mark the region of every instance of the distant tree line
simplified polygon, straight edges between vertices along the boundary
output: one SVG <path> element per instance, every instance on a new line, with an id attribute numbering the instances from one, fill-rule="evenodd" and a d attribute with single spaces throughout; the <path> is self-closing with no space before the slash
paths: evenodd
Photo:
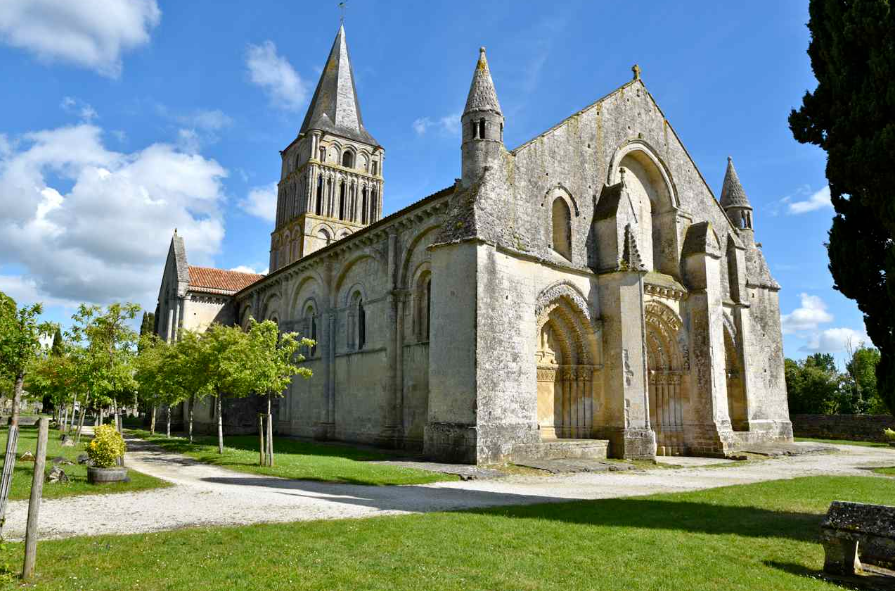
<path id="1" fill-rule="evenodd" d="M 876 372 L 880 359 L 880 353 L 877 349 L 861 345 L 851 352 L 843 372 L 838 369 L 833 355 L 826 353 L 815 353 L 800 361 L 785 359 L 785 377 L 790 414 L 885 414 L 889 411 L 885 398 L 879 391 Z"/>

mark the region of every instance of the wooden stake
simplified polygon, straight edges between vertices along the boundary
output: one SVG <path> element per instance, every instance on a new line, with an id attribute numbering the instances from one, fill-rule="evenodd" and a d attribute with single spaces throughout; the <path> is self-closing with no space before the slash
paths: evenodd
<path id="1" fill-rule="evenodd" d="M 10 425 L 8 429 L 8 437 L 2 475 L 0 478 L 0 539 L 5 525 L 6 511 L 8 502 L 8 498 L 12 480 L 17 453 L 18 425 Z"/>
<path id="2" fill-rule="evenodd" d="M 34 473 L 29 504 L 26 530 L 25 547 L 25 554 L 22 578 L 27 581 L 33 577 L 35 567 L 38 535 L 38 519 L 44 481 L 44 476 L 48 431 L 48 420 L 45 416 L 39 419 L 39 429 L 37 449 L 35 455 Z"/>
<path id="3" fill-rule="evenodd" d="M 265 460 L 265 449 L 264 426 L 264 415 L 260 413 L 258 414 L 259 421 L 259 465 L 264 466 L 266 465 Z"/>

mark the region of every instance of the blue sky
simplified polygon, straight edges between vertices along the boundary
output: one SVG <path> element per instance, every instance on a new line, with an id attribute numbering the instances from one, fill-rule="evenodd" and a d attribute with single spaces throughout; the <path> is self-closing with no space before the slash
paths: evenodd
<path id="1" fill-rule="evenodd" d="M 0 123 L 0 288 L 21 302 L 44 301 L 49 319 L 66 322 L 78 301 L 134 300 L 152 311 L 173 227 L 185 237 L 190 264 L 263 270 L 267 267 L 273 191 L 281 167 L 278 151 L 294 140 L 339 24 L 338 2 L 107 0 L 5 0 L 0 7 L 0 75 L 12 91 L 3 93 Z M 642 67 L 643 79 L 718 196 L 729 154 L 755 209 L 756 236 L 782 289 L 780 294 L 787 356 L 802 357 L 817 350 L 841 354 L 847 340 L 865 339 L 861 314 L 833 288 L 823 244 L 832 214 L 824 175 L 825 153 L 796 143 L 788 130 L 787 115 L 815 83 L 808 60 L 807 1 L 754 0 L 750 2 L 689 1 L 685 3 L 578 1 L 556 3 L 507 1 L 399 2 L 349 0 L 345 24 L 365 125 L 385 148 L 385 215 L 453 183 L 460 171 L 458 123 L 480 44 L 487 46 L 492 74 L 506 118 L 506 145 L 514 148 L 629 80 L 634 62 Z"/>

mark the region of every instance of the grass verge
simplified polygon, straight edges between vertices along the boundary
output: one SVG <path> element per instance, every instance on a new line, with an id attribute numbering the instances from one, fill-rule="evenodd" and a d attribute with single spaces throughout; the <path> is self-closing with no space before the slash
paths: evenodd
<path id="1" fill-rule="evenodd" d="M 35 587 L 41 589 L 260 589 L 476 589 L 713 590 L 724 591 L 770 589 L 779 591 L 841 589 L 822 579 L 823 550 L 817 539 L 822 517 L 832 499 L 846 499 L 871 503 L 892 502 L 893 483 L 873 477 L 811 477 L 677 494 L 390 517 L 221 528 L 199 528 L 144 535 L 77 538 L 40 543 Z M 21 544 L 8 545 L 4 563 L 21 565 Z"/>
<path id="2" fill-rule="evenodd" d="M 815 438 L 807 438 L 795 437 L 793 441 L 800 442 L 804 442 L 821 443 L 841 445 L 849 445 L 866 447 L 887 448 L 891 447 L 887 443 L 881 442 L 859 441 Z M 894 452 L 895 448 L 892 448 Z"/>
<path id="3" fill-rule="evenodd" d="M 43 499 L 51 499 L 79 495 L 130 492 L 170 486 L 170 483 L 136 471 L 129 468 L 130 482 L 95 485 L 87 483 L 87 465 L 77 465 L 77 456 L 86 451 L 86 444 L 91 440 L 90 436 L 82 437 L 81 443 L 74 447 L 62 447 L 58 430 L 51 429 L 48 436 L 46 469 L 48 473 L 52 466 L 52 459 L 60 455 L 74 464 L 60 466 L 69 478 L 68 483 L 54 483 L 44 482 Z M 10 500 L 29 499 L 34 471 L 34 462 L 17 460 L 10 489 Z M 35 454 L 37 444 L 38 426 L 20 426 L 18 445 L 18 457 L 28 450 Z M 4 429 L 0 441 L 0 458 L 5 458 L 6 443 L 8 438 L 8 430 Z"/>
<path id="4" fill-rule="evenodd" d="M 203 462 L 242 472 L 294 479 L 369 485 L 398 485 L 421 484 L 443 481 L 458 480 L 456 476 L 409 468 L 379 464 L 373 462 L 391 459 L 387 454 L 348 446 L 324 444 L 294 439 L 274 438 L 275 466 L 271 467 L 259 466 L 258 436 L 225 436 L 224 455 L 218 453 L 216 437 L 196 436 L 192 445 L 183 437 L 168 438 L 159 434 L 152 436 L 146 430 L 128 429 L 128 433 L 156 444 L 168 451 L 179 453 Z"/>
<path id="5" fill-rule="evenodd" d="M 895 476 L 895 467 L 883 467 L 881 468 L 877 468 L 872 471 L 876 473 L 887 476 Z M 892 504 L 892 502 L 895 502 L 895 497 L 894 499 L 888 504 Z"/>

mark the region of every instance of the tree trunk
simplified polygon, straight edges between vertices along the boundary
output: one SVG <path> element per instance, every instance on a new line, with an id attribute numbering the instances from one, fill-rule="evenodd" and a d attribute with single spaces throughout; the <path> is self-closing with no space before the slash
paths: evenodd
<path id="1" fill-rule="evenodd" d="M 71 412 L 69 418 L 70 422 L 66 431 L 70 434 L 74 431 L 74 427 L 76 423 L 76 417 L 77 413 L 76 408 L 76 403 L 77 397 L 75 397 L 71 405 Z M 81 407 L 82 416 L 85 409 Z"/>
<path id="2" fill-rule="evenodd" d="M 151 414 L 150 431 L 150 435 L 154 435 L 156 426 L 156 414 L 157 408 L 154 404 L 152 407 Z"/>
<path id="3" fill-rule="evenodd" d="M 79 443 L 82 430 L 87 410 L 89 406 L 90 396 L 89 392 L 88 392 L 80 415 L 79 424 L 77 431 L 76 444 Z"/>
<path id="4" fill-rule="evenodd" d="M 19 371 L 16 376 L 11 420 L 9 425 L 18 427 L 21 401 L 23 391 L 24 371 Z"/>
<path id="5" fill-rule="evenodd" d="M 224 449 L 223 440 L 222 412 L 222 406 L 221 397 L 219 393 L 216 397 L 217 423 L 218 429 L 218 444 L 219 454 L 223 455 L 223 447 Z"/>
<path id="6" fill-rule="evenodd" d="M 190 397 L 189 408 L 189 419 L 188 432 L 189 442 L 193 444 L 193 424 L 195 400 L 195 395 Z"/>
<path id="7" fill-rule="evenodd" d="M 167 414 L 166 433 L 166 437 L 170 439 L 171 437 L 171 408 L 169 404 L 167 407 L 167 411 L 166 416 Z"/>

